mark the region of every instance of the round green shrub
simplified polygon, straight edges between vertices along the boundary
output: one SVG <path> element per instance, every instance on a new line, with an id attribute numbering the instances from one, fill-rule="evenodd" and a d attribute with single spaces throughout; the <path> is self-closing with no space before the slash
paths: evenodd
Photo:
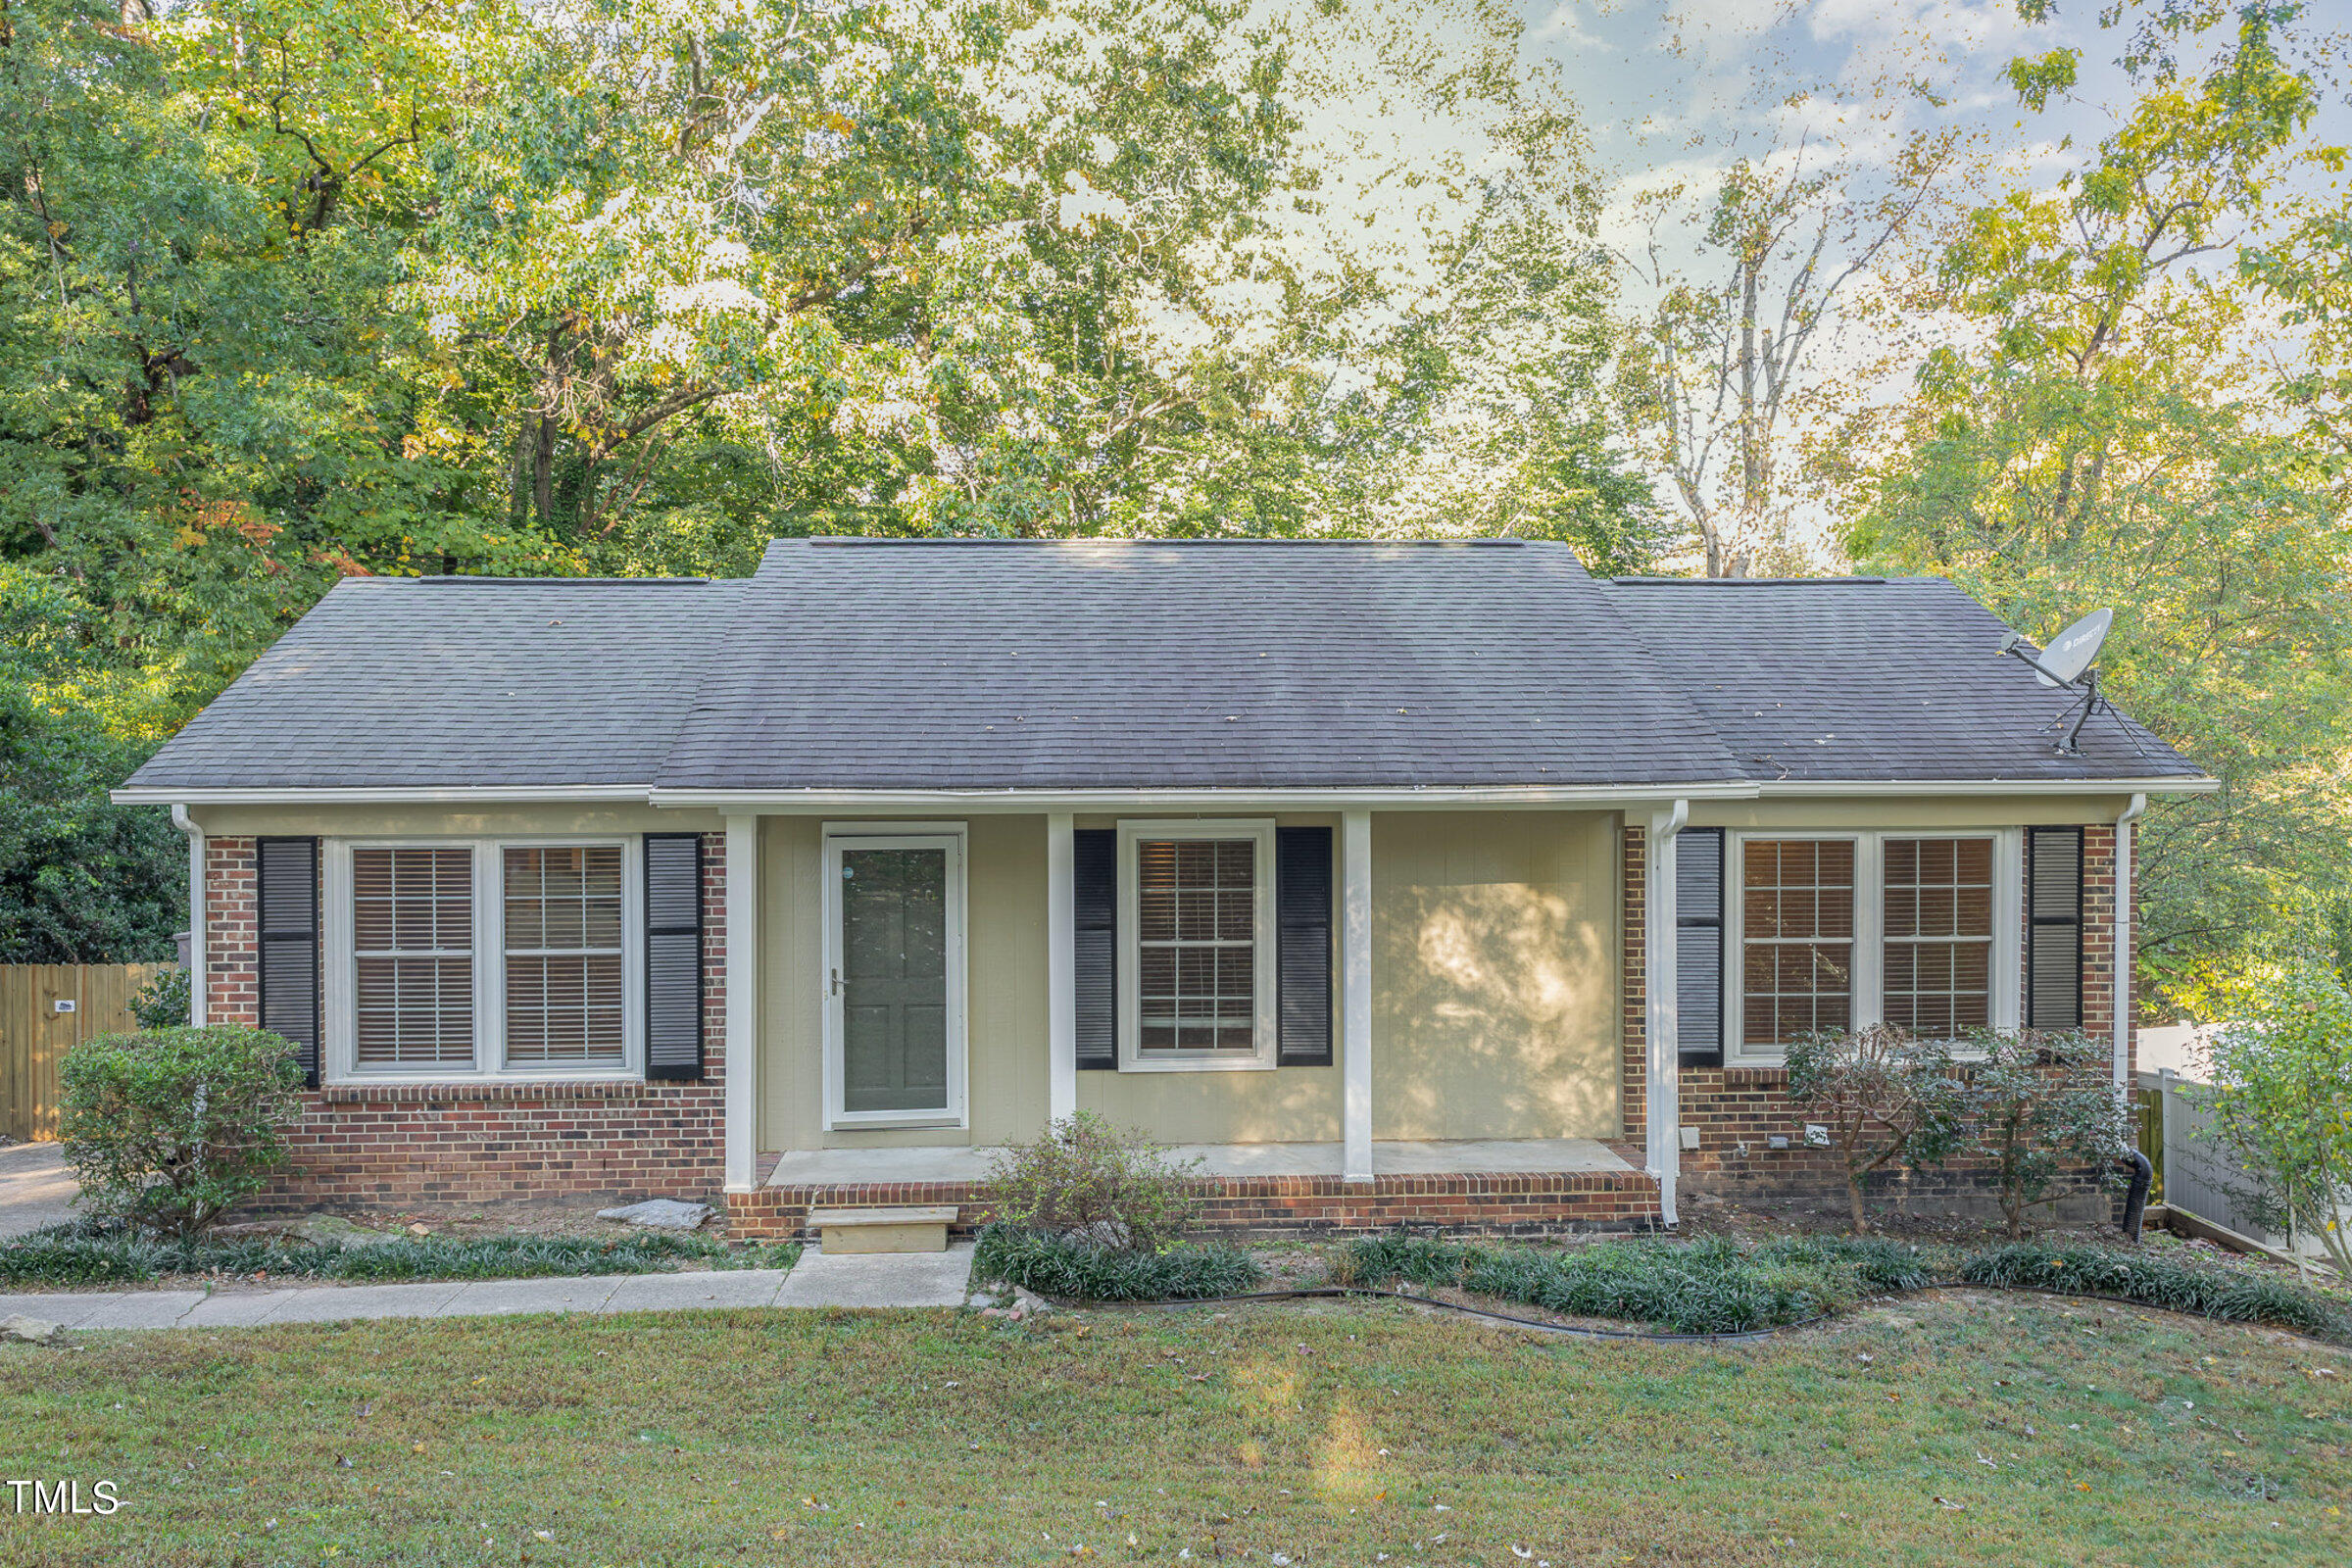
<path id="1" fill-rule="evenodd" d="M 99 1037 L 70 1050 L 61 1062 L 61 1143 L 80 1184 L 80 1207 L 97 1218 L 116 1220 L 140 1234 L 178 1239 L 197 1236 L 234 1206 L 259 1192 L 286 1157 L 282 1135 L 300 1117 L 303 1075 L 295 1045 L 278 1035 L 240 1026 L 168 1028 Z"/>

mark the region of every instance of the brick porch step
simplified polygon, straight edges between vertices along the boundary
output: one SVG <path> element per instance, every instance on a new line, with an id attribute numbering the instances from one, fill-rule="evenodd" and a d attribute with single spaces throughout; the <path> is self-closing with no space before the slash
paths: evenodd
<path id="1" fill-rule="evenodd" d="M 900 1252 L 945 1252 L 948 1227 L 957 1218 L 958 1210 L 955 1204 L 817 1209 L 808 1215 L 808 1225 L 818 1233 L 825 1254 Z"/>

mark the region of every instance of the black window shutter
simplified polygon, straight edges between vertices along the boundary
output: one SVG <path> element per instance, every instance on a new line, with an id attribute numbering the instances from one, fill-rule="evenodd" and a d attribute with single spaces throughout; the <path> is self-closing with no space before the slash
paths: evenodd
<path id="1" fill-rule="evenodd" d="M 2025 1021 L 2028 1027 L 2038 1030 L 2075 1029 L 2082 1025 L 2083 831 L 2079 827 L 2037 827 L 2027 830 L 2027 899 L 2029 923 Z"/>
<path id="2" fill-rule="evenodd" d="M 1112 829 L 1073 830 L 1073 955 L 1076 1064 L 1080 1070 L 1115 1070 L 1117 1066 L 1116 978 L 1117 909 L 1117 832 Z"/>
<path id="3" fill-rule="evenodd" d="M 644 836 L 647 1019 L 645 1076 L 650 1081 L 696 1082 L 704 1077 L 704 977 L 702 957 L 703 854 L 700 833 L 652 833 Z"/>
<path id="4" fill-rule="evenodd" d="M 1677 836 L 1676 911 L 1677 1011 L 1678 1062 L 1685 1067 L 1720 1067 L 1723 1063 L 1724 1004 L 1724 935 L 1725 835 L 1722 829 L 1686 829 Z"/>
<path id="5" fill-rule="evenodd" d="M 316 1089 L 319 1080 L 319 951 L 318 840 L 311 837 L 262 837 L 256 841 L 259 943 L 259 1007 L 261 1027 L 296 1043 L 307 1086 Z"/>
<path id="6" fill-rule="evenodd" d="M 1276 897 L 1279 1066 L 1329 1066 L 1333 1062 L 1332 983 L 1333 849 L 1331 828 L 1324 826 L 1276 828 Z"/>

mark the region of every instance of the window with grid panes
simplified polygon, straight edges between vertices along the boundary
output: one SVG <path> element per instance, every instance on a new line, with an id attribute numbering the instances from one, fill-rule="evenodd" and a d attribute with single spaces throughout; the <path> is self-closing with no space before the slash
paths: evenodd
<path id="1" fill-rule="evenodd" d="M 624 969 L 622 939 L 622 850 L 616 845 L 556 847 L 507 847 L 503 854 L 506 1061 L 516 1066 L 617 1066 L 623 1061 Z"/>
<path id="2" fill-rule="evenodd" d="M 1850 840 L 1753 839 L 1743 845 L 1741 906 L 1741 979 L 1742 1044 L 1749 1048 L 1786 1046 L 1805 1033 L 1847 1028 L 1852 1020 L 1855 847 Z"/>
<path id="3" fill-rule="evenodd" d="M 474 1054 L 473 854 L 469 847 L 360 848 L 352 852 L 354 987 L 356 1062 L 367 1069 L 472 1067 Z"/>
<path id="4" fill-rule="evenodd" d="M 1886 1021 L 1927 1037 L 1948 1038 L 1990 1023 L 1995 844 L 1991 838 L 1888 838 L 1883 841 L 1883 1014 Z"/>
<path id="5" fill-rule="evenodd" d="M 1250 839 L 1143 839 L 1136 844 L 1138 962 L 1138 1051 L 1145 1055 L 1217 1052 L 1247 1054 L 1254 1052 L 1257 998 L 1256 936 L 1257 841 Z"/>

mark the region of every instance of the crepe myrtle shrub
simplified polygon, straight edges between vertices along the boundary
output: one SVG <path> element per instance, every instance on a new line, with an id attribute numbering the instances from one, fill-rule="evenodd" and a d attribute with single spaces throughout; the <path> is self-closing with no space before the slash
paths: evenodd
<path id="1" fill-rule="evenodd" d="M 2213 1132 L 2259 1182 L 2249 1197 L 2260 1222 L 2285 1232 L 2292 1242 L 2315 1237 L 2337 1269 L 2352 1276 L 2352 996 L 2331 966 L 2305 960 L 2278 966 L 2250 987 L 2238 1018 L 2206 1045 Z"/>
<path id="2" fill-rule="evenodd" d="M 79 1182 L 83 1211 L 124 1224 L 138 1234 L 184 1240 L 201 1234 L 225 1212 L 257 1192 L 286 1157 L 283 1133 L 299 1117 L 303 1073 L 294 1045 L 279 1035 L 241 1026 L 166 1028 L 99 1037 L 70 1050 L 61 1061 L 61 1143 Z"/>
<path id="3" fill-rule="evenodd" d="M 1997 1176 L 1997 1197 L 2009 1238 L 2023 1237 L 2030 1211 L 2060 1201 L 2086 1177 L 2102 1189 L 2118 1181 L 2117 1163 L 2132 1147 L 2126 1103 L 2113 1085 L 2106 1048 L 2082 1033 L 1977 1030 L 1966 1035 L 1960 1066 L 1968 1123 L 1967 1150 L 1991 1161 Z"/>
<path id="4" fill-rule="evenodd" d="M 1826 1124 L 1829 1146 L 1839 1160 L 1849 1200 L 1853 1234 L 1861 1236 L 1870 1230 L 1864 1186 L 1871 1175 L 1896 1163 L 1914 1169 L 1943 1161 L 1963 1144 L 1964 1088 L 1954 1074 L 1950 1049 L 1940 1042 L 1920 1039 L 1898 1026 L 1882 1023 L 1855 1029 L 1813 1032 L 1798 1037 L 1786 1050 L 1788 1094 L 1798 1109 Z"/>
<path id="5" fill-rule="evenodd" d="M 994 1218 L 999 1223 L 1053 1238 L 1080 1240 L 1100 1249 L 1148 1252 L 1169 1246 L 1200 1219 L 1200 1201 L 1188 1183 L 1201 1161 L 1174 1159 L 1138 1130 L 1117 1128 L 1097 1113 L 1082 1111 L 1051 1122 L 1039 1141 L 1003 1150 L 994 1161 L 988 1178 Z"/>

